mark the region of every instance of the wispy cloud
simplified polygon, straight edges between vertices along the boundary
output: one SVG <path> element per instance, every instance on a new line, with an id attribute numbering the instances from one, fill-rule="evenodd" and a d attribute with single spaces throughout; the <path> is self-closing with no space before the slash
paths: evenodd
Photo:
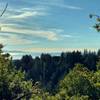
<path id="1" fill-rule="evenodd" d="M 44 2 L 37 1 L 38 3 L 38 4 L 42 5 L 46 5 L 50 6 L 63 8 L 73 10 L 80 10 L 84 9 L 78 6 L 65 4 L 63 1 L 59 0 L 60 1 L 52 1 L 46 2 L 48 1 Z"/>
<path id="2" fill-rule="evenodd" d="M 38 43 L 38 41 L 33 41 L 25 39 L 18 35 L 6 33 L 5 34 L 3 33 L 4 34 L 0 33 L 0 43 L 4 44 L 5 46 L 5 44 L 12 45 L 26 45 Z"/>
<path id="3" fill-rule="evenodd" d="M 75 39 L 73 38 L 77 38 L 81 37 L 75 34 L 72 35 L 72 33 L 68 34 L 63 34 L 59 36 L 63 39 L 64 38 L 70 38 Z"/>
<path id="4" fill-rule="evenodd" d="M 17 33 L 19 36 L 21 34 L 31 36 L 43 38 L 47 39 L 51 41 L 55 41 L 58 40 L 58 36 L 57 33 L 56 33 L 52 31 L 38 30 L 22 29 L 21 29 L 13 27 L 3 27 L 1 32 L 5 32 L 8 33 L 6 32 L 13 33 Z"/>
<path id="5" fill-rule="evenodd" d="M 62 25 L 66 25 L 67 26 L 64 21 L 63 18 L 67 20 L 66 21 L 70 19 L 66 19 L 66 16 L 68 15 L 63 16 L 59 16 L 58 13 L 54 13 L 57 12 L 58 12 L 58 8 L 60 10 L 62 14 L 66 14 L 62 12 L 67 10 L 72 11 L 79 11 L 83 9 L 83 8 L 80 7 L 71 3 L 73 5 L 68 4 L 65 0 L 27 0 L 15 0 L 13 1 L 9 1 L 10 3 L 8 8 L 5 14 L 4 15 L 0 20 L 1 31 L 0 32 L 0 43 L 7 44 L 7 48 L 5 49 L 10 50 L 8 49 L 14 50 L 15 48 L 15 51 L 7 51 L 10 52 L 14 56 L 20 55 L 20 53 L 23 54 L 31 52 L 60 52 L 69 50 L 66 48 L 60 48 L 65 40 L 75 37 L 77 37 L 72 34 L 65 34 L 66 32 L 66 28 L 64 32 L 62 29 L 58 29 L 66 27 Z M 56 40 L 57 46 L 54 48 L 54 45 L 52 45 Z M 48 49 L 49 45 L 53 48 L 49 48 Z M 53 12 L 54 14 L 54 16 L 52 16 L 52 14 Z M 46 49 L 45 46 L 48 44 Z M 32 48 L 32 45 L 36 45 L 34 46 Z M 38 48 L 33 48 L 36 47 Z M 49 15 L 50 13 L 50 17 Z M 45 43 L 46 42 L 47 42 L 46 44 Z M 44 44 L 42 44 L 43 42 Z M 71 48 L 70 50 L 72 50 Z M 62 24 L 63 23 L 65 24 Z M 60 41 L 61 40 L 63 41 Z M 58 44 L 59 43 L 61 44 Z M 41 48 L 42 47 L 44 48 Z M 59 48 L 56 48 L 57 47 Z"/>
<path id="6" fill-rule="evenodd" d="M 13 19 L 23 19 L 31 17 L 41 16 L 45 16 L 46 14 L 47 13 L 40 10 L 31 8 L 32 9 L 28 8 L 23 8 L 19 10 L 14 10 L 13 12 L 9 11 L 7 14 L 7 18 L 10 19 L 8 18 Z"/>
<path id="7" fill-rule="evenodd" d="M 61 7 L 62 7 L 74 10 L 82 10 L 83 8 L 77 6 L 65 5 L 61 5 Z"/>
<path id="8" fill-rule="evenodd" d="M 4 52 L 15 53 L 15 54 L 17 53 L 21 54 L 19 53 L 25 53 L 27 52 L 20 50 L 22 51 L 16 50 L 4 50 Z"/>
<path id="9" fill-rule="evenodd" d="M 40 56 L 42 52 L 43 53 L 47 53 L 54 54 L 59 54 L 60 56 L 61 52 L 67 52 L 71 51 L 69 52 L 77 51 L 77 50 L 82 52 L 86 49 L 89 51 L 92 50 L 90 51 L 94 51 L 93 52 L 98 50 L 98 48 L 21 48 L 22 49 L 14 50 L 9 50 L 11 51 L 7 50 L 9 51 L 3 51 L 5 52 L 9 52 L 12 57 L 13 55 L 13 59 L 21 59 L 22 56 L 26 54 L 31 54 L 34 58 L 36 56 Z"/>
<path id="10" fill-rule="evenodd" d="M 83 52 L 85 49 L 86 48 L 21 48 L 23 49 L 18 49 L 23 52 L 34 53 L 58 53 L 70 51 L 70 52 L 73 51 L 77 51 L 78 50 Z M 99 48 L 87 48 L 87 50 L 95 51 Z"/>
<path id="11" fill-rule="evenodd" d="M 82 10 L 83 8 L 76 6 L 68 5 L 64 4 L 60 4 L 56 3 L 58 4 L 50 4 L 61 8 L 62 8 L 74 10 Z"/>
<path id="12" fill-rule="evenodd" d="M 64 34 L 65 35 L 61 35 L 61 37 L 66 38 L 72 38 L 73 36 L 72 35 Z"/>
<path id="13" fill-rule="evenodd" d="M 9 18 L 20 19 L 30 17 L 30 16 L 37 15 L 37 12 L 34 12 L 34 14 L 31 12 L 25 12 L 17 15 L 13 15 L 7 18 Z"/>

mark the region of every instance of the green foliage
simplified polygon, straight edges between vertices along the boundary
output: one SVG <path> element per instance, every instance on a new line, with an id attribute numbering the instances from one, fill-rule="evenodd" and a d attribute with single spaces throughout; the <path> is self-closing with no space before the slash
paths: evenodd
<path id="1" fill-rule="evenodd" d="M 96 21 L 97 21 L 95 25 L 93 26 L 99 33 L 100 31 L 100 16 L 92 14 L 90 14 L 89 17 L 91 18 L 96 17 Z"/>
<path id="2" fill-rule="evenodd" d="M 59 92 L 62 98 L 65 98 L 66 97 L 66 93 L 69 97 L 75 96 L 73 95 L 78 95 L 83 96 L 81 95 L 86 96 L 90 96 L 88 97 L 93 98 L 95 93 L 94 92 L 94 87 L 92 81 L 90 79 L 92 78 L 92 74 L 88 69 L 84 68 L 84 66 L 79 64 L 78 63 L 74 69 L 70 71 L 68 75 L 66 75 L 64 79 L 60 81 L 60 86 L 59 91 L 61 92 Z"/>
<path id="3" fill-rule="evenodd" d="M 97 63 L 97 70 L 100 70 L 100 59 Z"/>
<path id="4" fill-rule="evenodd" d="M 88 63 L 92 61 L 96 62 L 96 55 L 91 53 L 88 56 L 86 52 L 82 58 L 82 56 L 80 52 L 74 52 L 66 54 L 62 54 L 61 58 L 57 58 L 59 59 L 57 61 L 49 55 L 42 55 L 41 58 L 37 58 L 33 61 L 32 57 L 31 56 L 24 56 L 22 60 L 22 67 L 20 71 L 20 67 L 18 70 L 16 70 L 12 63 L 12 59 L 10 55 L 8 54 L 4 54 L 2 50 L 3 46 L 4 45 L 0 45 L 0 100 L 99 100 L 100 98 L 100 61 L 97 62 L 97 70 L 94 70 L 95 69 L 94 65 L 96 64 L 92 62 L 92 66 L 93 67 L 87 67 L 91 69 L 90 70 L 85 67 L 81 64 L 77 64 L 75 65 L 75 63 L 81 62 L 83 57 L 84 62 L 89 64 L 86 64 L 90 66 L 91 64 Z M 52 88 L 51 84 L 52 82 L 54 86 L 56 82 L 56 85 L 57 89 L 54 90 L 56 91 L 51 91 L 50 93 L 46 90 L 51 90 L 49 89 Z M 28 79 L 29 72 L 32 77 L 32 81 L 28 80 L 27 81 L 25 80 Z M 60 80 L 58 87 L 57 85 L 56 81 L 55 83 L 56 78 L 59 82 Z M 51 88 L 47 89 L 46 83 L 51 86 L 47 86 Z M 93 69 L 94 71 L 95 72 L 89 71 Z M 92 57 L 93 57 L 93 59 L 89 59 Z M 69 68 L 71 70 L 68 72 Z M 76 66 L 74 68 L 73 64 L 74 65 Z M 51 68 L 56 67 L 53 69 Z M 55 62 L 53 61 L 54 59 L 55 61 Z M 67 60 L 67 65 L 66 63 Z M 42 80 L 40 79 L 43 78 Z M 44 81 L 43 83 L 41 82 Z M 45 83 L 44 85 L 42 84 Z M 45 71 L 44 69 L 45 67 Z M 35 78 L 35 82 L 34 80 Z"/>
<path id="5" fill-rule="evenodd" d="M 100 70 L 97 70 L 94 74 L 93 79 L 94 85 L 96 89 L 96 93 L 98 98 L 100 99 Z"/>
<path id="6" fill-rule="evenodd" d="M 93 26 L 99 33 L 100 31 L 100 23 L 98 23 Z"/>
<path id="7" fill-rule="evenodd" d="M 23 95 L 32 91 L 32 82 L 30 81 L 26 81 L 25 78 L 25 73 L 20 71 L 15 70 L 11 62 L 12 62 L 11 59 L 10 54 L 8 57 L 8 54 L 3 54 L 2 51 L 2 47 L 4 46 L 1 46 L 0 51 L 1 51 L 0 56 L 0 100 L 4 100 L 4 99 L 8 100 L 12 100 L 13 99 L 18 98 Z"/>
<path id="8" fill-rule="evenodd" d="M 97 95 L 100 100 L 100 58 L 99 61 L 97 63 L 97 71 L 95 72 L 94 73 L 93 81 L 95 86 Z"/>
<path id="9" fill-rule="evenodd" d="M 89 96 L 84 96 L 74 95 L 76 96 L 72 96 L 69 100 L 89 100 Z"/>

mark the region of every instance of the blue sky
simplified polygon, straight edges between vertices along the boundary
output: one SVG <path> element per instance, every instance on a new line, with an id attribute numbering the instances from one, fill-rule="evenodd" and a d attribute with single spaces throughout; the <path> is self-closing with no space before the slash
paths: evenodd
<path id="1" fill-rule="evenodd" d="M 34 54 L 45 52 L 44 53 L 48 52 L 51 53 L 58 53 L 63 51 L 72 50 L 82 50 L 88 48 L 86 49 L 94 50 L 98 49 L 100 46 L 100 33 L 96 32 L 97 31 L 91 27 L 95 24 L 95 19 L 89 19 L 88 15 L 91 13 L 100 15 L 100 0 L 49 0 L 0 0 L 0 10 L 1 12 L 5 5 L 8 1 L 8 6 L 7 10 L 4 14 L 0 19 L 0 25 L 2 28 L 0 32 L 0 43 L 1 43 L 5 44 L 4 51 L 11 53 L 11 55 L 15 58 L 19 58 L 24 54 L 32 54 L 34 57 Z"/>

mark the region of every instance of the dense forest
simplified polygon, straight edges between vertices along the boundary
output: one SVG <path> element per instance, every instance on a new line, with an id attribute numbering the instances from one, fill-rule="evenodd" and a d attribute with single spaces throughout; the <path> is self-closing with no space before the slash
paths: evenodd
<path id="1" fill-rule="evenodd" d="M 41 55 L 34 58 L 30 55 L 23 55 L 21 59 L 19 59 L 13 60 L 12 56 L 8 53 L 3 52 L 3 47 L 4 47 L 1 43 L 0 46 L 0 100 L 100 100 L 100 50 L 96 51 L 88 51 L 86 48 L 83 52 L 81 51 L 76 51 L 62 52 L 60 56 L 53 56 L 50 54 L 46 53 L 42 53 Z M 73 14 L 74 12 L 70 13 L 72 9 L 73 11 L 77 11 L 81 10 L 82 13 L 78 14 L 78 16 L 80 20 L 79 14 L 80 16 L 81 14 L 83 19 L 84 17 L 83 12 L 86 12 L 87 8 L 91 9 L 87 6 L 86 10 L 82 11 L 84 6 L 80 7 L 78 7 L 70 5 L 65 5 L 65 1 L 64 3 L 59 2 L 59 5 L 57 0 L 55 0 L 55 2 L 50 4 L 45 2 L 44 3 L 46 7 L 46 9 L 42 8 L 43 6 L 43 1 L 41 2 L 37 2 L 36 4 L 41 4 L 40 8 L 31 9 L 29 7 L 23 8 L 18 11 L 19 7 L 17 7 L 17 9 L 9 7 L 10 9 L 8 12 L 7 16 L 8 20 L 6 19 L 5 18 L 6 23 L 4 25 L 2 20 L 1 22 L 0 29 L 1 33 L 12 33 L 13 35 L 1 35 L 2 36 L 1 40 L 4 37 L 8 38 L 8 40 L 12 40 L 20 43 L 16 45 L 18 45 L 24 41 L 29 40 L 32 38 L 37 39 L 38 38 L 42 40 L 42 38 L 50 41 L 53 40 L 58 40 L 59 36 L 61 38 L 72 37 L 72 35 L 68 35 L 64 34 L 57 36 L 56 32 L 57 30 L 60 35 L 59 31 L 63 31 L 62 29 L 56 28 L 45 31 L 41 30 L 43 27 L 38 26 L 38 24 L 44 24 L 45 29 L 50 26 L 48 25 L 53 23 L 52 27 L 59 26 L 63 27 L 67 26 L 68 28 L 71 27 L 71 30 L 75 30 L 76 27 L 76 22 L 73 21 L 78 19 L 72 19 L 74 18 Z M 99 32 L 100 32 L 100 16 L 94 14 L 90 14 L 89 17 L 91 18 L 96 17 L 96 23 L 93 27 Z M 1 18 L 7 9 L 8 3 L 7 3 L 5 7 L 0 16 Z M 36 28 L 37 29 L 33 28 L 35 24 L 31 23 L 32 21 L 36 22 L 36 21 L 41 23 L 36 23 Z M 82 18 L 83 21 L 83 22 L 79 23 L 78 28 L 76 30 L 83 29 L 79 27 L 84 21 Z M 13 7 L 17 5 L 21 6 L 23 6 L 18 3 L 14 1 L 15 5 L 13 5 Z M 29 44 L 33 43 L 33 39 L 32 40 L 31 42 L 30 41 L 26 42 L 27 46 Z M 46 11 L 47 9 L 49 10 L 47 11 L 54 12 L 49 14 L 48 12 L 42 12 L 42 10 Z M 69 14 L 65 12 L 65 8 L 70 10 Z M 68 15 L 72 16 L 73 18 L 69 19 L 69 16 Z M 57 23 L 57 18 L 59 16 L 58 20 L 59 20 L 59 23 Z M 21 0 L 21 2 L 25 7 L 25 1 L 23 4 Z M 32 31 L 31 29 L 35 29 L 37 31 Z M 60 14 L 58 10 L 62 12 L 64 12 Z M 56 18 L 55 22 L 53 17 L 55 17 Z M 48 24 L 45 24 L 47 19 Z M 75 27 L 75 28 L 72 28 L 72 24 L 73 22 L 73 27 Z M 28 4 L 32 4 L 32 1 L 29 3 Z M 11 13 L 14 9 L 15 12 Z M 18 28 L 14 27 L 15 24 Z M 67 23 L 65 19 L 68 19 Z M 28 26 L 32 26 L 28 29 Z M 19 38 L 19 35 L 21 35 L 21 38 Z M 18 42 L 17 39 L 21 39 Z M 12 42 L 10 45 L 14 45 Z M 9 43 L 13 41 L 10 41 L 10 42 L 6 40 Z M 37 42 L 39 41 L 34 41 L 34 43 Z M 35 4 L 31 6 L 35 6 L 36 8 Z M 53 9 L 50 9 L 50 5 L 51 7 Z M 57 11 L 56 10 L 56 6 L 57 8 L 58 6 Z M 96 8 L 95 10 L 91 10 L 93 11 L 97 10 Z M 30 18 L 27 20 L 28 16 Z M 62 21 L 60 22 L 63 19 L 65 22 Z M 8 23 L 11 21 L 13 23 Z M 3 28 L 3 30 L 1 26 L 5 27 Z M 74 14 L 77 15 L 77 12 Z M 66 15 L 64 18 L 64 14 Z M 35 18 L 31 18 L 35 16 Z M 45 18 L 42 16 L 46 16 Z M 72 22 L 70 21 L 69 20 L 72 20 Z M 41 16 L 41 18 L 38 17 Z M 26 26 L 23 25 L 26 24 Z M 25 21 L 22 20 L 24 19 Z M 41 21 L 39 20 L 42 19 Z M 87 33 L 86 34 L 88 37 Z M 26 38 L 25 40 L 23 39 Z"/>
<path id="2" fill-rule="evenodd" d="M 84 52 L 77 51 L 61 53 L 61 56 L 52 56 L 49 54 L 43 54 L 39 57 L 34 58 L 33 59 L 31 55 L 25 55 L 19 60 L 12 60 L 12 57 L 8 54 L 6 54 L 2 51 L 3 45 L 0 45 L 0 100 L 100 100 L 100 50 L 97 51 L 99 52 L 95 52 L 84 50 Z"/>

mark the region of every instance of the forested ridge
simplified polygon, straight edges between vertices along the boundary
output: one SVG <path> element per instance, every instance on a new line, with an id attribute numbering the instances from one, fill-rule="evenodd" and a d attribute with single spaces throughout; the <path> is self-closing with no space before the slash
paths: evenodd
<path id="1" fill-rule="evenodd" d="M 12 60 L 12 57 L 8 54 L 3 53 L 2 49 L 4 45 L 0 45 L 0 100 L 99 100 L 100 98 L 100 50 L 97 51 L 99 52 L 93 52 L 85 50 L 84 51 L 83 53 L 79 51 L 75 51 L 71 52 L 61 53 L 61 56 L 52 56 L 49 54 L 43 54 L 39 57 L 34 58 L 33 59 L 31 55 L 25 55 L 19 60 Z"/>
<path id="2" fill-rule="evenodd" d="M 100 100 L 100 49 L 97 51 L 93 51 L 86 49 L 83 51 L 69 51 L 63 52 L 58 56 L 53 56 L 48 53 L 41 53 L 41 55 L 34 58 L 30 55 L 23 55 L 21 59 L 13 59 L 9 53 L 5 53 L 3 50 L 4 45 L 0 44 L 0 100 Z M 9 45 L 6 49 L 10 52 L 16 53 L 23 52 L 23 54 L 27 52 L 36 51 L 36 52 L 45 51 L 44 48 L 48 48 L 46 52 L 52 51 L 53 52 L 57 50 L 57 47 L 59 52 L 60 47 L 64 48 L 69 47 L 80 47 L 78 48 L 87 47 L 94 47 L 98 48 L 100 40 L 99 39 L 99 35 L 92 35 L 96 32 L 92 32 L 90 26 L 88 26 L 89 22 L 86 19 L 87 14 L 91 12 L 98 12 L 99 8 L 99 0 L 94 2 L 88 2 L 84 1 L 76 0 L 70 1 L 72 0 L 21 0 L 2 0 L 0 8 L 1 13 L 0 14 L 1 21 L 0 24 L 0 37 L 0 42 Z M 100 16 L 96 14 L 89 14 L 89 19 L 96 18 L 96 23 L 94 23 L 93 28 L 98 32 L 100 32 Z M 90 40 L 98 39 L 96 41 L 90 41 Z M 4 8 L 2 6 L 7 2 Z M 12 51 L 9 51 L 9 47 L 10 49 Z M 1 17 L 4 16 L 4 19 Z M 67 47 L 66 44 L 64 44 L 67 43 Z M 9 8 L 8 6 L 9 3 Z"/>

